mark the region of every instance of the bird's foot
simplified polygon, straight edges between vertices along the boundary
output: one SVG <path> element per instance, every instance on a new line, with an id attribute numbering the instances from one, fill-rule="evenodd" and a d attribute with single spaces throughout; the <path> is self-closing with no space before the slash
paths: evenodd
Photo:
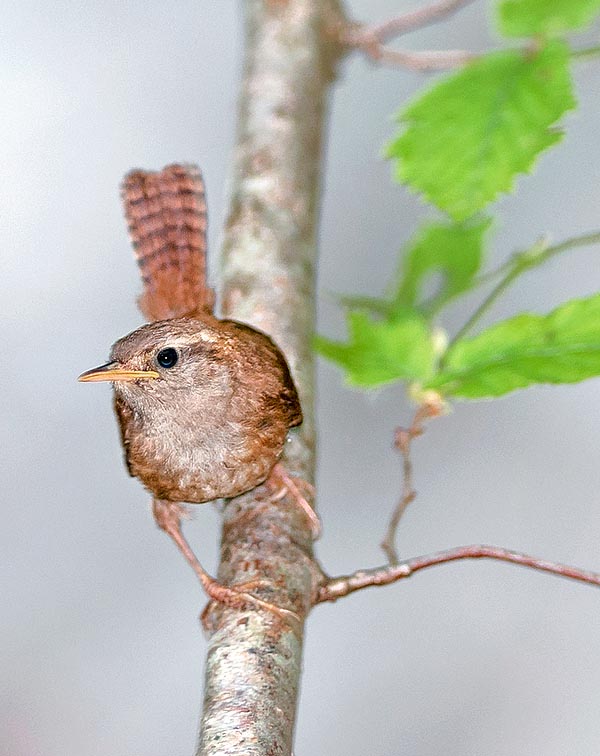
<path id="1" fill-rule="evenodd" d="M 318 539 L 322 531 L 322 525 L 319 517 L 309 502 L 307 496 L 313 499 L 315 492 L 314 487 L 307 481 L 301 478 L 291 476 L 281 463 L 277 463 L 274 467 L 267 481 L 267 485 L 274 491 L 271 498 L 272 501 L 276 502 L 280 500 L 288 494 L 301 509 L 306 516 L 308 520 L 313 540 Z"/>
<path id="2" fill-rule="evenodd" d="M 175 543 L 196 574 L 208 596 L 215 602 L 235 609 L 246 609 L 250 606 L 271 612 L 290 625 L 295 633 L 301 635 L 302 631 L 302 621 L 296 613 L 263 600 L 242 590 L 263 585 L 268 581 L 257 580 L 233 587 L 223 585 L 205 571 L 190 547 L 181 530 L 181 518 L 188 513 L 185 506 L 179 503 L 155 499 L 153 503 L 153 512 L 157 525 L 168 534 Z M 204 626 L 210 604 L 202 615 Z"/>
<path id="3" fill-rule="evenodd" d="M 273 614 L 278 617 L 289 626 L 298 638 L 302 638 L 303 624 L 299 615 L 292 611 L 261 599 L 246 591 L 271 584 L 268 580 L 258 579 L 232 586 L 225 586 L 215 580 L 211 586 L 203 584 L 206 592 L 211 599 L 210 603 L 206 606 L 201 615 L 201 622 L 206 631 L 212 628 L 212 614 L 216 604 L 241 610 L 245 610 L 251 607 L 264 610 Z"/>

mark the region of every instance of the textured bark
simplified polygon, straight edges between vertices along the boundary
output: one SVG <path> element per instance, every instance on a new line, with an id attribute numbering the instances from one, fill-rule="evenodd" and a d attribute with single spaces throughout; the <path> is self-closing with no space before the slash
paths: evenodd
<path id="1" fill-rule="evenodd" d="M 311 481 L 314 467 L 313 364 L 310 342 L 314 327 L 314 276 L 321 154 L 328 91 L 338 50 L 327 30 L 340 12 L 335 0 L 246 0 L 245 7 L 246 43 L 230 213 L 225 232 L 222 279 L 222 314 L 247 322 L 270 334 L 286 354 L 299 390 L 305 419 L 301 428 L 293 433 L 283 462 L 291 473 Z M 227 503 L 224 512 L 219 580 L 230 585 L 245 584 L 245 590 L 298 615 L 300 623 L 258 610 L 239 611 L 213 607 L 208 619 L 211 627 L 206 673 L 204 708 L 198 755 L 239 754 L 246 756 L 270 756 L 291 754 L 302 651 L 302 625 L 311 605 L 315 602 L 322 576 L 312 556 L 311 534 L 306 515 L 286 497 L 275 501 L 272 492 L 264 486 Z"/>

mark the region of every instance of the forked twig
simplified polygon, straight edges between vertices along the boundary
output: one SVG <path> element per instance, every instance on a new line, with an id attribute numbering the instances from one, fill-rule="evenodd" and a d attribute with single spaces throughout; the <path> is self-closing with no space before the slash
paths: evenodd
<path id="1" fill-rule="evenodd" d="M 322 585 L 314 604 L 336 600 L 366 587 L 387 585 L 412 575 L 422 569 L 441 564 L 464 559 L 488 558 L 520 565 L 593 585 L 600 586 L 600 574 L 571 566 L 549 561 L 499 547 L 483 545 L 468 545 L 406 560 L 398 564 L 357 571 L 349 575 L 330 578 Z"/>
<path id="2" fill-rule="evenodd" d="M 398 556 L 395 544 L 396 534 L 399 523 L 408 506 L 416 497 L 416 492 L 413 487 L 412 474 L 412 462 L 410 457 L 411 445 L 413 440 L 423 434 L 424 430 L 423 424 L 425 420 L 441 415 L 443 405 L 437 403 L 425 403 L 419 406 L 410 426 L 406 428 L 398 427 L 395 434 L 395 446 L 401 453 L 403 460 L 403 480 L 401 497 L 392 513 L 384 539 L 380 544 L 388 559 L 389 565 L 396 565 L 398 561 Z"/>
<path id="3" fill-rule="evenodd" d="M 359 23 L 346 23 L 337 31 L 340 43 L 349 48 L 359 49 L 371 59 L 379 63 L 402 67 L 421 72 L 450 69 L 464 64 L 475 58 L 475 54 L 462 50 L 418 51 L 393 50 L 386 47 L 385 42 L 429 24 L 436 22 L 469 4 L 474 0 L 444 0 L 408 13 L 402 14 L 378 25 L 370 26 Z"/>

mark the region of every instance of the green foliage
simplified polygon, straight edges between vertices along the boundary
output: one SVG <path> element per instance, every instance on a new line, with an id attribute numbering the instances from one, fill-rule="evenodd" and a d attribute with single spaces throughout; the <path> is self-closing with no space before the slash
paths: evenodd
<path id="1" fill-rule="evenodd" d="M 396 161 L 395 175 L 399 181 L 418 191 L 457 221 L 463 220 L 480 210 L 501 192 L 511 190 L 516 174 L 529 171 L 540 152 L 559 141 L 562 135 L 554 126 L 563 114 L 575 105 L 568 65 L 568 47 L 556 40 L 535 54 L 514 50 L 507 50 L 488 54 L 433 87 L 399 114 L 398 120 L 406 126 L 404 132 L 388 146 L 387 156 Z"/>
<path id="2" fill-rule="evenodd" d="M 320 354 L 344 368 L 347 380 L 353 386 L 371 387 L 398 380 L 424 380 L 430 376 L 434 365 L 434 355 L 432 339 L 426 321 L 418 313 L 408 312 L 391 320 L 376 320 L 363 311 L 348 312 L 347 320 L 350 339 L 348 343 L 336 342 L 320 336 L 315 337 L 314 346 Z"/>
<path id="3" fill-rule="evenodd" d="M 446 396 L 469 398 L 497 397 L 516 389 L 536 383 L 568 383 L 577 382 L 600 374 L 600 294 L 588 298 L 568 302 L 547 315 L 522 314 L 492 326 L 474 338 L 459 340 L 447 353 L 442 371 L 426 385 Z"/>
<path id="4" fill-rule="evenodd" d="M 425 227 L 412 242 L 404 258 L 404 271 L 393 302 L 394 309 L 420 307 L 424 312 L 431 313 L 436 312 L 452 299 L 472 288 L 476 275 L 480 270 L 482 259 L 484 234 L 491 224 L 491 220 L 486 218 L 470 224 L 458 224 L 432 223 Z M 439 291 L 427 302 L 423 301 L 423 286 L 430 274 L 438 272 L 442 274 L 443 280 Z"/>
<path id="5" fill-rule="evenodd" d="M 591 22 L 594 16 L 600 12 L 600 0 L 504 0 L 498 7 L 500 31 L 505 35 L 512 37 L 523 37 L 539 35 L 556 35 L 572 29 L 582 28 Z"/>
<path id="6" fill-rule="evenodd" d="M 387 148 L 387 156 L 394 161 L 395 177 L 448 214 L 453 222 L 430 222 L 421 229 L 403 251 L 402 276 L 387 297 L 341 297 L 347 312 L 349 339 L 344 343 L 317 336 L 315 349 L 344 369 L 348 383 L 366 388 L 396 381 L 413 383 L 413 397 L 426 396 L 420 392 L 434 390 L 444 398 L 494 398 L 537 383 L 571 383 L 600 375 L 600 295 L 568 302 L 547 315 L 521 314 L 493 326 L 472 338 L 465 337 L 481 317 L 517 278 L 566 250 L 600 242 L 600 232 L 589 233 L 550 247 L 543 238 L 529 249 L 516 254 L 485 280 L 496 283 L 465 323 L 444 355 L 434 320 L 449 302 L 480 285 L 485 235 L 492 221 L 477 214 L 500 194 L 511 189 L 518 174 L 529 172 L 541 152 L 562 139 L 557 124 L 564 113 L 575 106 L 569 69 L 570 53 L 565 41 L 551 38 L 587 24 L 600 9 L 600 0 L 500 0 L 499 25 L 505 36 L 533 36 L 538 49 L 508 50 L 487 54 L 430 88 L 397 116 L 403 130 Z M 442 279 L 437 291 L 431 295 L 431 275 Z"/>
<path id="7" fill-rule="evenodd" d="M 415 384 L 417 397 L 422 389 L 433 390 L 445 398 L 493 398 L 536 383 L 569 383 L 600 375 L 600 294 L 584 299 L 567 302 L 548 315 L 522 314 L 495 325 L 473 338 L 464 336 L 497 299 L 519 276 L 568 250 L 600 243 L 600 232 L 584 234 L 553 246 L 538 240 L 530 249 L 517 253 L 491 277 L 498 280 L 444 354 L 439 331 L 432 321 L 431 303 L 444 304 L 452 294 L 473 288 L 481 256 L 481 239 L 490 222 L 484 219 L 476 224 L 460 227 L 432 224 L 426 227 L 412 244 L 399 291 L 404 292 L 405 309 L 397 309 L 399 300 L 352 297 L 354 309 L 348 313 L 350 338 L 347 343 L 335 342 L 322 337 L 316 337 L 316 348 L 322 355 L 344 367 L 349 384 L 366 388 L 401 380 Z M 437 296 L 422 305 L 419 295 L 423 276 L 430 270 L 441 267 L 444 257 L 431 252 L 435 238 L 452 238 L 459 233 L 465 234 L 464 243 L 473 242 L 472 253 L 467 263 L 468 275 L 446 279 L 454 283 L 443 287 Z"/>
<path id="8" fill-rule="evenodd" d="M 382 298 L 346 295 L 339 297 L 340 303 L 349 308 L 366 310 L 374 314 L 390 318 L 407 310 L 416 310 L 428 316 L 435 314 L 453 298 L 471 289 L 482 263 L 484 234 L 492 223 L 490 219 L 484 218 L 470 223 L 456 224 L 432 222 L 424 226 L 408 244 L 402 255 L 404 262 L 402 275 L 392 295 Z M 429 276 L 441 273 L 441 282 L 438 290 L 430 299 L 425 299 L 424 289 Z"/>

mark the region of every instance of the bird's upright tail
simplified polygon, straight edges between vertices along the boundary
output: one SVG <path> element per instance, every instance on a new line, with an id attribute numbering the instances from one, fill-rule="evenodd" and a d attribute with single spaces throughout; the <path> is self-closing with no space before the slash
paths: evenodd
<path id="1" fill-rule="evenodd" d="M 214 306 L 214 291 L 207 286 L 206 257 L 206 240 L 207 218 L 204 184 L 201 173 L 196 166 L 173 164 L 158 172 L 135 170 L 126 175 L 122 187 L 123 202 L 130 235 L 140 269 L 144 289 L 138 303 L 142 312 L 150 321 L 167 319 L 201 311 L 212 313 Z"/>

